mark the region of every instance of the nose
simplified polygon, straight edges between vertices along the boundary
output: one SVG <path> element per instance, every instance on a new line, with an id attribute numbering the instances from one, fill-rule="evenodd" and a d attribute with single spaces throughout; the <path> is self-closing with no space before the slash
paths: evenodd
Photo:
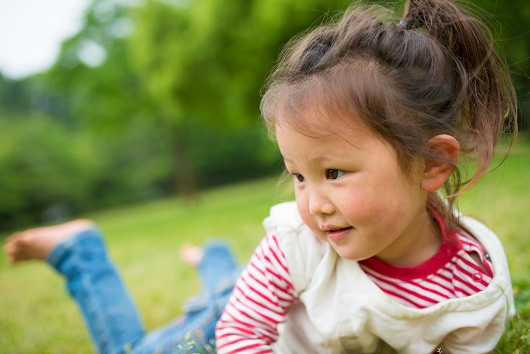
<path id="1" fill-rule="evenodd" d="M 309 210 L 312 215 L 330 215 L 335 212 L 335 208 L 333 204 L 325 194 L 320 191 L 313 190 L 310 194 L 309 199 Z"/>

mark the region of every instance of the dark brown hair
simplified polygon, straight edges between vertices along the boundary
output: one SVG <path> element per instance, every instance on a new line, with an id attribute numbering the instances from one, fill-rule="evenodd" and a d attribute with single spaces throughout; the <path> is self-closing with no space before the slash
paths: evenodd
<path id="1" fill-rule="evenodd" d="M 495 147 L 505 128 L 511 128 L 515 139 L 516 130 L 516 102 L 514 90 L 506 66 L 494 47 L 492 37 L 484 24 L 451 0 L 412 0 L 407 3 L 404 16 L 400 22 L 392 11 L 378 6 L 358 6 L 350 8 L 336 23 L 318 28 L 292 41 L 283 52 L 276 70 L 270 76 L 261 104 L 262 115 L 270 130 L 274 131 L 276 124 L 289 124 L 309 134 L 323 129 L 318 117 L 332 118 L 345 125 L 350 117 L 360 117 L 371 130 L 395 149 L 402 171 L 410 176 L 412 162 L 419 158 L 434 159 L 447 161 L 426 149 L 428 140 L 439 134 L 448 134 L 455 137 L 461 145 L 461 154 L 473 158 L 476 162 L 474 171 L 469 178 L 462 178 L 459 167 L 453 166 L 452 178 L 445 183 L 446 203 L 435 193 L 431 193 L 430 204 L 446 217 L 449 228 L 457 227 L 457 220 L 453 218 L 452 206 L 456 197 L 479 181 L 489 167 Z M 328 126 L 324 127 L 328 133 L 340 134 L 340 129 Z M 303 119 L 310 112 L 311 119 Z"/>

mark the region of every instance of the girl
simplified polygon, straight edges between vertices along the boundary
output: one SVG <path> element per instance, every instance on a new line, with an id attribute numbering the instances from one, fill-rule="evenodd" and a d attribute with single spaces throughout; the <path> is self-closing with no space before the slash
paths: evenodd
<path id="1" fill-rule="evenodd" d="M 514 310 L 509 273 L 502 245 L 491 231 L 475 220 L 462 216 L 452 207 L 456 197 L 479 181 L 489 167 L 495 145 L 504 128 L 515 123 L 515 98 L 507 71 L 480 23 L 449 0 L 411 0 L 402 20 L 396 24 L 391 12 L 378 7 L 360 7 L 349 10 L 336 25 L 319 28 L 296 41 L 286 50 L 262 100 L 262 112 L 270 130 L 274 133 L 288 170 L 294 179 L 296 202 L 276 205 L 264 223 L 267 233 L 231 293 L 232 279 L 239 271 L 225 245 L 206 246 L 203 256 L 195 248 L 187 251 L 199 266 L 206 289 L 201 301 L 178 322 L 146 336 L 135 309 L 104 250 L 102 240 L 93 225 L 84 221 L 33 230 L 11 237 L 5 247 L 13 262 L 34 258 L 45 259 L 66 277 L 69 289 L 81 308 L 101 353 L 177 352 L 188 331 L 198 343 L 207 343 L 216 323 L 217 350 L 221 353 L 485 353 L 493 350 Z M 457 166 L 460 156 L 476 157 L 475 171 L 468 180 L 462 180 Z M 443 186 L 445 198 L 438 192 Z"/>
<path id="2" fill-rule="evenodd" d="M 293 42 L 283 55 L 262 99 L 262 115 L 275 136 L 289 173 L 293 176 L 296 202 L 276 205 L 264 223 L 268 233 L 242 274 L 217 327 L 217 346 L 219 353 L 433 353 L 485 353 L 494 350 L 514 309 L 509 273 L 503 249 L 496 236 L 482 224 L 453 210 L 455 198 L 480 180 L 488 168 L 497 141 L 505 127 L 514 121 L 514 94 L 507 71 L 480 22 L 448 0 L 410 0 L 402 21 L 384 21 L 393 14 L 379 7 L 359 7 L 348 11 L 337 24 L 320 28 Z M 463 181 L 457 165 L 460 156 L 476 156 L 475 172 Z M 446 198 L 437 191 L 444 186 Z"/>

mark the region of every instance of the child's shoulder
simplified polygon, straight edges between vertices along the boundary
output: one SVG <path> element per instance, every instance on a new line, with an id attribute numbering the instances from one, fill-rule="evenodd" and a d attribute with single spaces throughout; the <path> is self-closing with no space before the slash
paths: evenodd
<path id="1" fill-rule="evenodd" d="M 495 277 L 495 281 L 505 283 L 503 287 L 508 286 L 510 282 L 509 270 L 505 252 L 501 242 L 496 234 L 492 230 L 482 223 L 470 216 L 460 215 L 459 220 L 465 231 L 475 238 L 482 247 L 490 260 L 492 264 Z"/>
<path id="2" fill-rule="evenodd" d="M 303 221 L 298 211 L 296 202 L 285 202 L 273 206 L 270 211 L 270 215 L 263 222 L 268 236 L 273 235 L 278 239 L 296 289 L 298 290 L 303 289 L 312 277 L 316 269 L 321 266 L 324 258 L 328 259 L 325 263 L 329 262 L 329 257 L 324 256 L 330 252 L 330 247 L 323 241 L 314 236 L 311 230 Z"/>
<path id="3" fill-rule="evenodd" d="M 459 215 L 459 220 L 465 231 L 466 231 L 478 241 L 487 251 L 491 252 L 496 250 L 503 254 L 504 254 L 503 248 L 501 242 L 496 234 L 488 227 L 484 224 L 472 217 L 464 215 Z"/>
<path id="4" fill-rule="evenodd" d="M 303 221 L 298 211 L 297 206 L 295 201 L 290 201 L 277 204 L 271 207 L 269 215 L 263 222 L 265 229 L 269 232 L 274 228 L 281 227 L 285 227 L 291 229 L 298 229 L 304 225 Z"/>

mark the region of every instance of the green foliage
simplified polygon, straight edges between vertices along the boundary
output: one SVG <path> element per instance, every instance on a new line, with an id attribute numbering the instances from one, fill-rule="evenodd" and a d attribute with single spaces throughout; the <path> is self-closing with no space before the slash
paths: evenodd
<path id="1" fill-rule="evenodd" d="M 283 169 L 283 166 L 277 146 L 269 141 L 264 130 L 259 127 L 252 129 L 220 131 L 213 129 L 201 128 L 197 127 L 191 130 L 189 136 L 191 148 L 190 154 L 192 158 L 194 167 L 197 172 L 197 184 L 201 187 L 208 187 L 227 184 L 258 178 L 269 175 L 276 174 Z"/>
<path id="2" fill-rule="evenodd" d="M 275 63 L 281 48 L 291 37 L 304 30 L 327 12 L 343 8 L 349 1 L 318 1 L 303 2 L 296 0 L 261 0 L 228 2 L 219 0 L 193 1 L 176 5 L 160 0 L 151 0 L 136 8 L 135 16 L 137 27 L 129 42 L 134 62 L 148 93 L 170 120 L 180 122 L 185 119 L 204 122 L 210 125 L 239 127 L 254 124 L 259 114 L 259 92 L 267 74 Z"/>
<path id="3" fill-rule="evenodd" d="M 118 134 L 123 132 L 131 121 L 138 117 L 142 117 L 150 109 L 149 102 L 139 88 L 138 76 L 131 67 L 126 38 L 131 34 L 133 24 L 128 13 L 129 8 L 119 1 L 108 1 L 94 0 L 86 12 L 84 25 L 80 32 L 64 42 L 59 57 L 52 69 L 36 78 L 29 78 L 33 84 L 37 82 L 46 88 L 46 94 L 58 94 L 67 105 L 67 110 L 59 115 L 68 115 L 77 122 L 83 122 L 82 128 L 110 131 Z"/>
<path id="4" fill-rule="evenodd" d="M 193 191 L 198 172 L 194 167 L 195 163 L 190 160 L 193 148 L 187 136 L 190 125 L 194 127 L 201 125 L 222 130 L 254 126 L 259 116 L 260 89 L 280 50 L 287 40 L 321 16 L 322 12 L 315 11 L 314 5 L 322 11 L 330 9 L 330 2 L 313 1 L 310 7 L 298 0 L 268 1 L 261 0 L 228 2 L 219 0 L 213 0 L 172 3 L 161 0 L 147 0 L 134 10 L 136 28 L 129 42 L 133 65 L 140 78 L 141 88 L 157 111 L 157 117 L 173 134 L 178 184 L 182 192 Z M 284 22 L 277 19 L 289 19 Z"/>
<path id="5" fill-rule="evenodd" d="M 288 39 L 331 8 L 326 1 L 315 1 L 311 8 L 296 0 L 240 2 L 228 3 L 217 0 L 176 4 L 163 1 L 146 1 L 133 8 L 125 6 L 123 2 L 94 0 L 87 11 L 84 25 L 80 32 L 63 43 L 60 56 L 51 70 L 22 82 L 0 82 L 0 92 L 6 97 L 18 97 L 3 108 L 11 113 L 22 111 L 15 123 L 22 131 L 31 130 L 32 116 L 46 116 L 51 130 L 64 136 L 53 145 L 44 128 L 33 139 L 35 143 L 24 147 L 41 149 L 34 154 L 60 155 L 68 153 L 69 159 L 50 157 L 45 165 L 50 172 L 30 163 L 32 172 L 26 175 L 24 188 L 18 182 L 16 166 L 4 163 L 5 185 L 10 191 L 10 196 L 3 199 L 1 209 L 5 211 L 0 230 L 37 222 L 49 207 L 77 212 L 174 193 L 177 185 L 181 192 L 266 175 L 278 170 L 278 151 L 266 145 L 262 127 L 256 125 L 259 115 L 259 90 L 281 47 Z M 15 157 L 13 147 L 3 152 L 21 161 L 33 159 L 31 150 Z M 11 147 L 21 144 L 22 137 L 14 135 L 7 140 Z M 89 156 L 77 149 L 78 141 L 83 141 Z M 120 26 L 134 29 L 133 34 L 117 30 Z M 101 53 L 101 62 L 94 61 L 94 53 Z M 47 193 L 34 193 L 38 186 Z M 87 47 L 92 49 L 92 57 L 86 54 Z M 345 1 L 335 3 L 337 7 L 344 6 Z M 84 171 L 81 177 L 75 171 Z"/>
<path id="6" fill-rule="evenodd" d="M 97 161 L 88 146 L 85 137 L 80 134 L 73 136 L 68 134 L 58 126 L 45 117 L 37 117 L 26 118 L 26 124 L 18 124 L 14 119 L 9 121 L 0 118 L 0 131 L 9 132 L 0 141 L 0 168 L 3 172 L 0 176 L 0 190 L 2 190 L 2 201 L 0 205 L 0 223 L 4 228 L 31 222 L 40 217 L 45 210 L 53 211 L 54 205 L 57 212 L 61 212 L 61 207 L 69 209 L 78 207 L 78 203 L 89 193 L 89 186 L 87 182 L 92 178 L 95 171 L 94 165 Z"/>
<path id="7" fill-rule="evenodd" d="M 496 44 L 505 57 L 512 75 L 519 103 L 519 123 L 520 129 L 529 132 L 530 128 L 530 34 L 528 30 L 530 21 L 530 3 L 526 0 L 515 0 L 508 2 L 501 2 L 489 0 L 470 0 L 472 12 L 478 12 L 479 16 L 486 22 L 491 29 L 496 40 Z"/>
<path id="8" fill-rule="evenodd" d="M 80 212 L 132 202 L 148 201 L 175 193 L 174 188 L 170 137 L 158 129 L 154 122 L 138 120 L 128 125 L 127 131 L 120 135 L 104 134 L 95 134 L 91 131 L 83 132 L 76 129 L 69 129 L 47 117 L 41 116 L 12 116 L 8 119 L 0 115 L 0 131 L 9 132 L 0 142 L 0 189 L 2 193 L 0 200 L 0 230 L 12 229 L 42 222 L 46 223 L 60 221 Z M 277 149 L 265 141 L 263 129 L 247 129 L 240 131 L 220 131 L 198 127 L 190 130 L 188 135 L 192 148 L 190 152 L 197 175 L 197 185 L 203 188 L 269 175 L 278 172 L 279 162 Z"/>

